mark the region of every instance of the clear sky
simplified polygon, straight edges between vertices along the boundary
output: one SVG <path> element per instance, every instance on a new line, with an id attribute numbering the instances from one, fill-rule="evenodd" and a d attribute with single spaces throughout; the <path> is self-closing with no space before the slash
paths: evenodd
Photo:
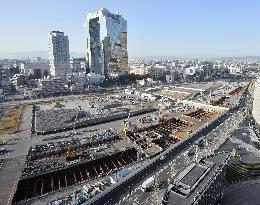
<path id="1" fill-rule="evenodd" d="M 96 11 L 103 7 L 108 9 L 112 12 L 118 11 L 125 17 L 128 22 L 128 49 L 129 55 L 133 57 L 146 56 L 162 56 L 195 57 L 237 56 L 254 55 L 260 55 L 260 0 L 0 0 L 0 52 L 32 51 L 47 50 L 48 32 L 52 30 L 58 30 L 63 31 L 69 36 L 70 44 L 70 51 L 79 52 L 84 52 L 86 45 L 84 23 L 87 13 Z"/>

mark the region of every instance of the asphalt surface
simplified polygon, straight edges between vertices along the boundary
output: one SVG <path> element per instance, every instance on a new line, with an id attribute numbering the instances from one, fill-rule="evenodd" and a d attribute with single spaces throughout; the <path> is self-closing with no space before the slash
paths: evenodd
<path id="1" fill-rule="evenodd" d="M 148 200 L 154 198 L 156 195 L 158 199 L 161 195 L 160 193 L 156 193 L 156 189 L 162 191 L 167 185 L 170 174 L 176 173 L 182 169 L 191 162 L 192 158 L 187 157 L 188 152 L 195 147 L 194 142 L 196 138 L 197 139 L 201 136 L 206 136 L 206 143 L 205 148 L 199 151 L 196 149 L 197 154 L 193 157 L 197 158 L 208 155 L 218 149 L 226 140 L 229 136 L 231 132 L 236 129 L 246 116 L 244 112 L 242 112 L 244 106 L 245 106 L 246 101 L 244 97 L 240 102 L 238 107 L 233 109 L 229 110 L 227 115 L 222 120 L 218 120 L 206 129 L 202 130 L 197 137 L 184 145 L 177 148 L 168 156 L 166 156 L 164 160 L 158 160 L 149 167 L 149 168 L 139 172 L 132 178 L 128 178 L 124 183 L 118 184 L 118 186 L 106 193 L 101 197 L 96 200 L 91 200 L 85 204 L 118 204 L 157 204 L 156 200 Z M 141 187 L 144 181 L 153 176 L 154 176 L 156 180 L 155 191 L 149 192 L 141 190 Z"/>
<path id="2" fill-rule="evenodd" d="M 229 124 L 225 125 L 225 123 L 224 123 L 219 126 L 212 132 L 207 135 L 205 139 L 207 139 L 207 144 L 204 149 L 198 149 L 194 144 L 189 147 L 185 149 L 177 156 L 171 161 L 170 161 L 165 165 L 166 164 L 158 165 L 157 171 L 156 169 L 155 172 L 155 178 L 157 179 L 158 183 L 158 184 L 162 184 L 167 183 L 168 179 L 170 175 L 176 173 L 185 167 L 189 164 L 196 158 L 200 158 L 207 155 L 211 153 L 218 148 L 218 146 L 222 144 L 227 137 L 227 131 L 228 133 L 232 131 L 232 129 L 227 129 L 231 123 L 227 122 Z M 135 198 L 138 202 L 138 198 L 142 199 L 137 203 L 143 204 L 141 203 L 146 202 L 145 204 L 155 204 L 150 200 L 147 202 L 146 198 L 150 197 L 149 191 L 147 197 L 147 192 L 139 191 L 140 196 L 134 196 L 127 201 L 127 200 L 121 204 L 131 204 L 131 203 Z M 197 154 L 194 156 L 189 157 L 187 154 L 190 150 L 194 149 L 195 148 Z M 160 187 L 158 188 L 162 188 L 164 187 Z M 218 136 L 218 138 L 215 137 Z M 215 133 L 216 135 L 213 134 Z M 149 177 L 151 176 L 146 176 Z"/>
<path id="3" fill-rule="evenodd" d="M 0 182 L 1 186 L 0 187 L 0 205 L 7 205 L 11 204 L 12 198 L 16 189 L 16 186 L 21 174 L 22 169 L 24 165 L 25 158 L 27 154 L 29 148 L 32 143 L 36 143 L 37 139 L 30 139 L 31 131 L 30 129 L 31 123 L 30 119 L 31 115 L 31 106 L 27 106 L 24 110 L 20 127 L 20 132 L 16 134 L 8 135 L 2 135 L 1 138 L 3 140 L 7 140 L 8 144 L 5 146 L 8 152 L 4 157 L 5 162 L 3 167 L 0 170 Z"/>
<path id="4" fill-rule="evenodd" d="M 260 191 L 260 179 L 256 180 L 250 180 L 242 182 L 235 184 L 228 189 L 230 190 L 227 190 L 223 197 L 222 204 L 225 205 L 242 205 L 240 204 L 247 205 L 256 205 L 260 204 L 260 199 L 259 195 Z"/>
<path id="5" fill-rule="evenodd" d="M 200 150 L 198 156 L 186 157 L 189 150 L 194 148 L 191 143 L 177 149 L 172 153 L 170 157 L 158 162 L 151 166 L 149 171 L 144 175 L 141 174 L 133 181 L 124 188 L 121 193 L 114 195 L 112 202 L 110 198 L 105 198 L 105 204 L 138 204 L 147 203 L 151 200 L 155 202 L 158 196 L 162 196 L 164 188 L 167 186 L 167 181 L 169 176 L 172 172 L 176 172 L 186 166 L 193 158 L 202 156 L 203 155 L 214 149 L 210 148 Z M 0 205 L 10 204 L 14 193 L 16 189 L 17 182 L 20 176 L 24 161 L 29 148 L 33 144 L 40 143 L 45 136 L 31 136 L 31 106 L 27 106 L 26 111 L 24 111 L 23 116 L 22 123 L 20 127 L 21 132 L 17 134 L 13 134 L 12 136 L 1 136 L 1 139 L 11 139 L 6 147 L 10 151 L 6 158 L 7 159 L 2 169 L 0 169 Z M 156 189 L 151 192 L 143 192 L 140 188 L 144 180 L 151 176 L 156 176 Z M 220 131 L 224 129 L 225 125 L 218 126 L 220 130 L 215 131 L 221 133 L 217 136 L 225 136 L 224 138 L 220 138 L 213 135 L 209 138 L 207 147 L 218 145 L 218 143 L 223 142 L 226 136 L 222 134 Z M 119 120 L 113 122 L 91 127 L 87 129 L 96 128 L 105 129 L 113 127 L 116 129 L 121 129 L 123 120 Z M 14 105 L 26 103 L 36 103 L 36 102 L 52 100 L 54 98 L 48 98 L 44 99 L 30 100 L 24 101 L 8 102 L 3 104 Z M 128 119 L 136 124 L 136 119 L 141 116 Z M 226 127 L 230 127 L 235 121 L 232 119 Z M 61 99 L 68 99 L 74 96 L 62 96 Z M 202 131 L 202 135 L 207 134 L 210 130 Z M 238 118 L 242 119 L 242 116 L 235 116 Z"/>
<path id="6" fill-rule="evenodd" d="M 92 204 L 143 204 L 147 203 L 151 204 L 152 202 L 147 199 L 152 199 L 156 196 L 161 195 L 156 192 L 161 192 L 167 186 L 168 180 L 173 171 L 176 173 L 190 163 L 192 159 L 201 157 L 206 155 L 218 148 L 221 143 L 223 143 L 228 136 L 227 133 L 230 133 L 242 119 L 243 114 L 234 114 L 233 112 L 229 114 L 230 120 L 226 120 L 224 123 L 216 122 L 216 124 L 214 132 L 211 132 L 214 127 L 210 129 L 206 129 L 199 134 L 198 137 L 206 134 L 210 132 L 206 137 L 207 141 L 207 146 L 205 146 L 205 149 L 197 150 L 197 156 L 189 157 L 187 155 L 188 152 L 196 146 L 193 143 L 187 144 L 187 146 L 183 148 L 177 148 L 173 154 L 169 157 L 164 160 L 159 160 L 151 167 L 141 174 L 137 175 L 134 180 L 124 183 L 120 188 L 121 191 L 117 190 L 114 194 L 110 194 L 95 202 Z M 147 178 L 154 176 L 156 180 L 156 189 L 151 192 L 142 191 L 141 187 L 143 183 Z"/>

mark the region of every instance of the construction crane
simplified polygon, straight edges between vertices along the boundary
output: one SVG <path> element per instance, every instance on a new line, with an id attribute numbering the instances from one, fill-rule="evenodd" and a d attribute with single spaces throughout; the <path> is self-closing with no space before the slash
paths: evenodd
<path id="1" fill-rule="evenodd" d="M 68 148 L 66 154 L 66 160 L 69 161 L 74 159 L 74 152 L 72 147 L 73 145 L 73 137 L 68 144 Z"/>
<path id="2" fill-rule="evenodd" d="M 74 159 L 75 155 L 73 150 L 74 138 L 73 138 L 75 135 L 75 128 L 76 122 L 78 118 L 79 113 L 81 110 L 81 106 L 78 106 L 79 109 L 78 110 L 74 121 L 73 130 L 72 136 L 73 136 L 70 140 L 68 144 L 68 148 L 66 154 L 66 160 L 69 161 Z"/>

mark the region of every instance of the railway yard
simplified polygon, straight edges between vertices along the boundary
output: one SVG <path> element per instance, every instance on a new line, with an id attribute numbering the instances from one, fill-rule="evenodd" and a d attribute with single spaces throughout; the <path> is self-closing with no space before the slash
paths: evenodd
<path id="1" fill-rule="evenodd" d="M 24 122 L 31 125 L 27 129 L 29 133 L 21 139 L 18 138 L 19 134 L 14 135 L 19 139 L 15 140 L 5 135 L 3 140 L 7 141 L 6 150 L 14 150 L 21 142 L 25 144 L 23 152 L 14 151 L 1 154 L 0 165 L 0 174 L 4 177 L 9 168 L 4 166 L 12 166 L 20 167 L 19 181 L 13 187 L 8 198 L 3 198 L 5 204 L 46 204 L 50 205 L 65 204 L 83 204 L 95 195 L 111 186 L 115 181 L 110 178 L 124 169 L 130 172 L 141 167 L 148 161 L 167 149 L 172 145 L 189 137 L 196 130 L 215 119 L 236 103 L 239 96 L 243 91 L 246 83 L 238 83 L 231 86 L 227 83 L 207 83 L 197 86 L 186 84 L 178 86 L 168 87 L 162 86 L 154 91 L 146 91 L 147 88 L 141 88 L 137 91 L 150 94 L 152 98 L 143 97 L 134 93 L 128 95 L 119 91 L 107 93 L 87 94 L 74 99 L 61 99 L 48 102 L 39 102 L 27 104 L 23 104 L 30 115 L 30 119 L 20 123 L 22 127 Z M 0 197 L 4 195 L 5 190 L 1 190 Z M 118 180 L 124 177 L 121 173 Z M 10 161 L 7 165 L 4 160 Z M 16 158 L 21 161 L 16 162 Z M 1 178 L 0 182 L 5 180 Z"/>

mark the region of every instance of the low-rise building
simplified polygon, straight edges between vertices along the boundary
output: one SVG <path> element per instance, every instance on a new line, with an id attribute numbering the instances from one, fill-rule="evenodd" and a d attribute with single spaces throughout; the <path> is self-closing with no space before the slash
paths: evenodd
<path id="1" fill-rule="evenodd" d="M 44 75 L 49 74 L 50 70 L 50 67 L 48 62 L 36 62 L 32 61 L 34 62 L 24 62 L 20 63 L 20 70 L 21 74 L 25 75 L 27 78 L 29 75 L 33 75 L 37 74 L 38 79 L 42 78 Z"/>
<path id="2" fill-rule="evenodd" d="M 11 79 L 11 84 L 12 82 L 13 86 L 16 86 L 14 87 L 25 85 L 26 81 L 26 79 L 24 75 L 22 74 L 15 74 Z"/>
<path id="3" fill-rule="evenodd" d="M 150 70 L 150 74 L 149 74 L 152 78 L 156 79 L 160 79 L 164 78 L 165 74 L 167 70 L 168 69 L 164 66 L 154 66 L 156 67 L 151 67 Z"/>
<path id="4" fill-rule="evenodd" d="M 149 68 L 144 65 L 139 65 L 141 66 L 137 65 L 132 66 L 130 68 L 130 72 L 131 74 L 140 75 L 148 75 L 149 73 Z"/>
<path id="5" fill-rule="evenodd" d="M 169 84 L 171 84 L 177 81 L 181 81 L 183 78 L 183 71 L 180 69 L 173 69 L 166 71 L 165 75 L 166 79 L 166 82 Z"/>
<path id="6" fill-rule="evenodd" d="M 73 74 L 74 73 L 88 73 L 88 64 L 86 58 L 73 58 L 73 56 L 70 60 L 70 66 Z"/>
<path id="7" fill-rule="evenodd" d="M 103 75 L 92 73 L 88 73 L 86 76 L 86 83 L 89 85 L 96 85 L 100 84 L 104 81 L 105 77 Z"/>
<path id="8" fill-rule="evenodd" d="M 9 80 L 10 74 L 10 70 L 6 68 L 2 67 L 0 67 L 0 82 L 3 81 Z"/>
<path id="9" fill-rule="evenodd" d="M 243 69 L 241 67 L 237 66 L 228 66 L 228 68 L 230 75 L 236 75 L 234 76 L 241 75 L 243 74 Z"/>

